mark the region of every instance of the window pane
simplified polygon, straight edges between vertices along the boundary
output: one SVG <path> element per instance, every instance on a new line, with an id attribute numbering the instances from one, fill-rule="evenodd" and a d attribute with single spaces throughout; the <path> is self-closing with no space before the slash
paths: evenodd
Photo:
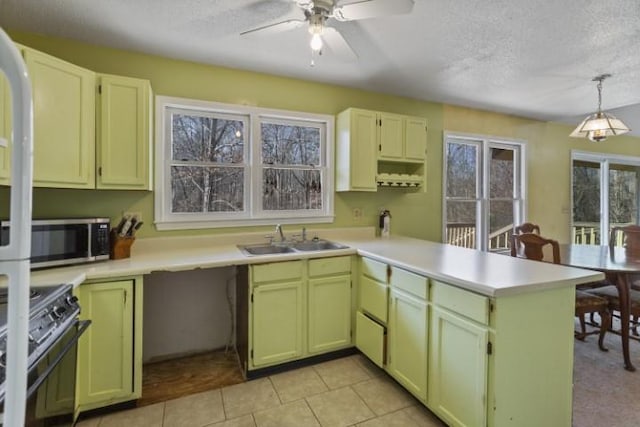
<path id="1" fill-rule="evenodd" d="M 477 193 L 476 189 L 478 172 L 477 164 L 478 158 L 478 149 L 476 146 L 456 143 L 447 143 L 447 156 L 446 197 L 476 198 Z"/>
<path id="2" fill-rule="evenodd" d="M 185 166 L 171 166 L 172 212 L 176 213 L 231 212 L 244 211 L 244 168 L 232 167 L 219 168 L 213 167 Z"/>
<path id="3" fill-rule="evenodd" d="M 612 226 L 622 226 L 636 223 L 637 215 L 637 209 L 638 187 L 637 189 L 640 168 L 636 166 L 611 164 L 609 170 L 609 219 Z"/>
<path id="4" fill-rule="evenodd" d="M 478 202 L 446 201 L 446 231 L 445 242 L 453 245 L 471 248 L 476 248 L 476 222 Z"/>
<path id="5" fill-rule="evenodd" d="M 245 132 L 244 121 L 194 115 L 174 114 L 172 116 L 172 159 L 180 161 L 243 163 L 244 138 Z"/>
<path id="6" fill-rule="evenodd" d="M 574 243 L 583 244 L 600 244 L 600 164 L 596 162 L 580 161 L 574 159 L 573 166 L 573 231 L 572 229 Z"/>
<path id="7" fill-rule="evenodd" d="M 515 197 L 514 192 L 514 176 L 515 172 L 514 165 L 514 150 L 510 149 L 494 148 L 490 148 L 490 163 L 489 167 L 490 179 L 490 198 L 511 198 Z"/>
<path id="8" fill-rule="evenodd" d="M 263 164 L 280 165 L 309 165 L 320 166 L 320 161 L 321 146 L 320 139 L 320 129 L 317 127 L 309 127 L 261 122 L 262 151 Z"/>
<path id="9" fill-rule="evenodd" d="M 320 171 L 316 170 L 301 170 L 287 169 L 265 168 L 263 171 L 263 209 L 267 210 L 322 209 L 322 199 L 321 176 Z"/>
<path id="10" fill-rule="evenodd" d="M 489 226 L 488 247 L 489 251 L 502 250 L 509 248 L 510 236 L 512 233 L 514 225 L 514 201 L 496 201 L 494 200 L 489 202 Z"/>

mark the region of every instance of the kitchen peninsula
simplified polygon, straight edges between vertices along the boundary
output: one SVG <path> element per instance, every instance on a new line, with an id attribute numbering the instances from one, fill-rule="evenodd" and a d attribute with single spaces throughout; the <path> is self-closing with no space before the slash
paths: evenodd
<path id="1" fill-rule="evenodd" d="M 302 277 L 311 284 L 314 278 L 312 261 L 326 259 L 329 270 L 337 273 L 333 278 L 350 274 L 352 284 L 350 310 L 353 335 L 344 346 L 356 346 L 450 425 L 529 426 L 548 425 L 571 426 L 573 346 L 574 285 L 603 279 L 601 273 L 518 259 L 404 237 L 373 238 L 373 229 L 327 230 L 319 232 L 321 237 L 345 244 L 350 248 L 327 251 L 254 256 L 243 255 L 236 245 L 261 241 L 261 234 L 138 239 L 134 246 L 131 258 L 97 264 L 34 272 L 34 283 L 60 282 L 65 276 L 77 282 L 106 283 L 132 278 L 134 286 L 141 288 L 143 276 L 159 271 L 184 271 L 196 269 L 240 266 L 236 271 L 283 262 L 302 261 Z M 371 281 L 383 297 L 380 315 L 367 307 Z M 376 349 L 376 328 L 388 328 L 388 347 Z M 134 357 L 134 375 L 141 375 L 141 357 Z M 139 398 L 139 388 L 124 400 Z M 246 301 L 237 301 L 236 305 L 249 304 L 249 293 L 245 292 Z M 141 325 L 135 324 L 136 336 L 140 335 Z M 244 288 L 246 284 L 238 280 L 235 287 Z M 304 343 L 314 341 L 303 333 Z M 141 312 L 133 315 L 141 323 Z M 383 354 L 383 359 L 376 360 L 377 353 Z M 141 302 L 134 309 L 143 310 Z"/>

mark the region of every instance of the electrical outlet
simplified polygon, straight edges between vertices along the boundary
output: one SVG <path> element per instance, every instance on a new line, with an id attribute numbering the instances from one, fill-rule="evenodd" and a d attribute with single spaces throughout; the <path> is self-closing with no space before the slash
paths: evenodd
<path id="1" fill-rule="evenodd" d="M 131 218 L 136 217 L 138 222 L 140 222 L 142 221 L 142 217 L 141 212 L 135 211 L 123 211 L 122 214 L 124 217 L 128 217 L 127 216 Z"/>
<path id="2" fill-rule="evenodd" d="M 362 219 L 363 215 L 363 210 L 360 208 L 353 208 L 352 212 L 353 220 L 355 221 L 359 221 Z"/>

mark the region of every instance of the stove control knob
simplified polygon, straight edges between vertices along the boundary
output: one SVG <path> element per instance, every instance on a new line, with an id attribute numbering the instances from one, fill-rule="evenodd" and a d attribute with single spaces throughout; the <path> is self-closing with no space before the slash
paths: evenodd
<path id="1" fill-rule="evenodd" d="M 78 300 L 78 297 L 71 295 L 73 296 L 68 296 L 66 299 L 67 304 L 71 306 L 77 305 L 76 304 Z"/>
<path id="2" fill-rule="evenodd" d="M 52 312 L 53 316 L 57 319 L 60 319 L 64 314 L 67 310 L 65 307 L 61 307 L 55 306 L 52 308 Z"/>

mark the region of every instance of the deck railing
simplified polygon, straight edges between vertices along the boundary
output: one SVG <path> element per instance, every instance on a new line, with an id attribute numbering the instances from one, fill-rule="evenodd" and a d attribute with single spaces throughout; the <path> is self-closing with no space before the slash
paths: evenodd
<path id="1" fill-rule="evenodd" d="M 447 225 L 446 230 L 446 243 L 467 248 L 476 248 L 476 228 L 474 223 L 452 223 Z M 600 225 L 599 223 L 584 222 L 574 223 L 571 231 L 572 235 L 571 241 L 575 244 L 582 244 L 599 245 L 601 240 Z M 510 239 L 513 232 L 513 223 L 493 232 L 489 236 L 489 251 L 498 251 L 510 248 Z M 616 236 L 615 246 L 620 246 L 624 243 L 622 241 L 623 237 L 620 233 Z M 631 223 L 614 223 L 610 227 L 621 227 L 633 224 Z"/>

